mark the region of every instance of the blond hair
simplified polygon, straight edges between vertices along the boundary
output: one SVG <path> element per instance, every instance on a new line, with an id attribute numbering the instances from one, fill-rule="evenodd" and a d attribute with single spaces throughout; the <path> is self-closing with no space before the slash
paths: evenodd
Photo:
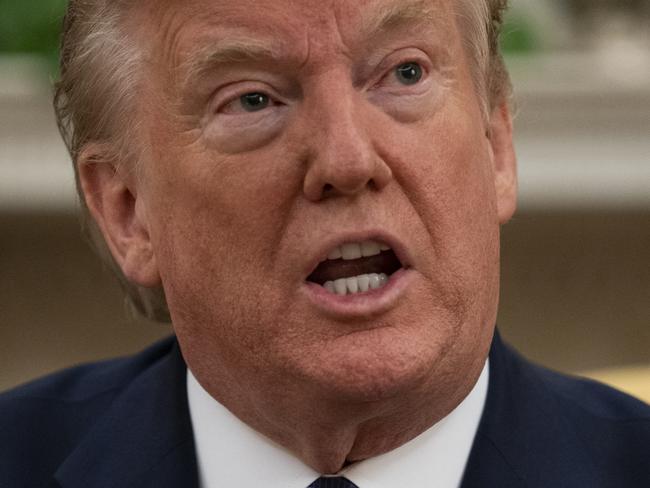
<path id="1" fill-rule="evenodd" d="M 125 134 L 135 132 L 135 96 L 141 77 L 143 49 L 134 44 L 126 31 L 126 18 L 136 3 L 132 0 L 70 0 L 64 21 L 61 44 L 60 79 L 55 87 L 54 105 L 60 132 L 73 160 L 84 229 L 100 256 L 114 271 L 136 311 L 149 319 L 169 322 L 169 312 L 162 288 L 148 289 L 131 283 L 123 274 L 115 262 L 96 224 L 89 213 L 79 179 L 77 161 L 83 148 L 91 142 L 102 148 L 102 154 L 97 156 L 98 161 L 118 163 L 137 160 L 137 149 L 126 141 Z M 508 74 L 499 49 L 499 36 L 508 0 L 459 0 L 456 6 L 456 14 L 465 47 L 472 67 L 476 89 L 483 103 L 483 110 L 486 115 L 499 103 L 510 96 L 511 89 Z"/>

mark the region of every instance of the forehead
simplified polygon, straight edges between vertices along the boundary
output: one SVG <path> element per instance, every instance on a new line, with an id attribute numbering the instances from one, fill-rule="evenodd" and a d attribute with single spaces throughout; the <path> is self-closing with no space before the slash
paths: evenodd
<path id="1" fill-rule="evenodd" d="M 273 48 L 287 55 L 291 53 L 298 58 L 312 57 L 321 50 L 324 54 L 335 46 L 339 48 L 352 49 L 356 43 L 365 41 L 399 24 L 426 24 L 442 32 L 451 29 L 451 13 L 448 0 L 166 0 L 162 2 L 149 1 L 141 11 L 144 15 L 135 27 L 139 31 L 148 30 L 147 38 L 154 41 L 149 44 L 158 56 L 166 60 L 165 65 L 181 66 L 187 57 L 197 57 L 197 49 L 215 47 L 227 41 L 257 39 L 259 49 Z"/>

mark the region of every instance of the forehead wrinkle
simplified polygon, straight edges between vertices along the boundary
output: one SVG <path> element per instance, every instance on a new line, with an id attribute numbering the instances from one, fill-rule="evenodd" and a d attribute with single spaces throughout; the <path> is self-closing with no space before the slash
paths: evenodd
<path id="1" fill-rule="evenodd" d="M 179 51 L 179 47 L 181 39 L 181 32 L 186 22 L 176 17 L 174 10 L 169 7 L 163 10 L 160 20 L 160 40 L 157 44 L 157 48 L 162 52 L 161 58 L 163 62 L 163 66 L 176 66 L 175 61 Z"/>
<path id="2" fill-rule="evenodd" d="M 148 2 L 143 6 L 144 18 L 139 20 L 141 24 L 146 20 L 152 30 L 151 35 L 158 39 L 153 45 L 154 56 L 162 63 L 162 68 L 173 77 L 175 86 L 183 86 L 189 77 L 203 74 L 220 64 L 254 61 L 260 59 L 267 61 L 298 55 L 288 50 L 300 49 L 300 42 L 290 41 L 281 46 L 277 39 L 277 28 L 270 28 L 264 24 L 251 23 L 247 19 L 233 23 L 232 19 L 240 16 L 240 5 L 212 3 L 208 6 L 198 2 L 189 2 L 181 9 L 176 2 L 164 2 L 164 6 L 158 6 L 152 2 Z M 280 30 L 285 30 L 289 22 L 283 22 Z M 151 19 L 158 19 L 153 24 Z"/>
<path id="3" fill-rule="evenodd" d="M 371 38 L 376 36 L 383 31 L 397 28 L 405 24 L 411 24 L 415 22 L 435 24 L 440 22 L 441 17 L 437 10 L 433 5 L 433 0 L 414 0 L 407 2 L 398 0 L 382 5 L 368 16 L 363 16 L 360 30 L 364 38 Z"/>

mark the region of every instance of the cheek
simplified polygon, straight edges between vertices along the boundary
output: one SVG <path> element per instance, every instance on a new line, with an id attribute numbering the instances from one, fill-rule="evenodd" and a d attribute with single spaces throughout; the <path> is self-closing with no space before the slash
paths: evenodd
<path id="1" fill-rule="evenodd" d="M 246 251 L 249 257 L 244 264 L 258 260 L 278 237 L 277 231 L 295 188 L 294 179 L 277 162 L 284 159 L 275 155 L 273 150 L 252 152 L 244 158 L 217 156 L 209 150 L 201 148 L 199 150 L 180 153 L 176 159 L 169 158 L 159 175 L 153 177 L 161 183 L 156 190 L 155 203 L 158 207 L 155 214 L 164 216 L 161 222 L 165 236 L 172 235 L 178 237 L 178 247 L 190 246 L 208 251 L 221 263 L 228 264 L 222 256 L 237 255 Z"/>
<path id="2" fill-rule="evenodd" d="M 495 286 L 485 293 L 486 283 L 494 283 L 498 278 L 498 235 L 499 231 L 494 184 L 491 168 L 489 146 L 485 137 L 479 114 L 451 113 L 447 110 L 429 123 L 418 126 L 407 126 L 393 132 L 394 136 L 386 144 L 386 155 L 396 161 L 394 174 L 417 216 L 418 223 L 424 227 L 427 242 L 421 244 L 431 250 L 432 259 L 427 262 L 429 280 L 466 302 L 472 302 L 479 294 L 488 293 L 493 296 Z"/>
<path id="3" fill-rule="evenodd" d="M 489 146 L 480 122 L 466 121 L 460 125 L 447 122 L 431 129 L 433 134 L 439 134 L 429 146 L 432 157 L 430 165 L 423 166 L 416 176 L 427 183 L 418 211 L 427 228 L 435 256 L 430 271 L 431 280 L 448 294 L 447 299 L 459 321 L 457 344 L 466 344 L 460 348 L 467 352 L 467 348 L 482 347 L 489 343 L 489 332 L 496 322 L 499 288 L 499 225 Z M 480 116 L 470 120 L 480 121 Z"/>
<path id="4" fill-rule="evenodd" d="M 291 164 L 287 162 L 285 167 L 279 167 L 277 161 L 289 161 L 277 156 L 271 148 L 268 153 L 259 151 L 250 155 L 244 160 L 232 157 L 218 159 L 208 152 L 187 152 L 175 161 L 169 156 L 156 177 L 159 183 L 154 200 L 157 207 L 152 213 L 160 217 L 155 226 L 154 240 L 161 273 L 170 304 L 176 313 L 193 314 L 192 321 L 207 323 L 215 321 L 214 315 L 231 316 L 242 312 L 241 302 L 247 302 L 246 311 L 254 315 L 256 301 L 249 297 L 262 295 L 273 301 L 273 287 L 271 281 L 275 276 L 273 253 L 282 237 L 291 208 L 297 178 L 287 173 Z M 271 293 L 261 293 L 267 288 L 271 288 Z M 177 322 L 191 323 L 190 319 Z"/>

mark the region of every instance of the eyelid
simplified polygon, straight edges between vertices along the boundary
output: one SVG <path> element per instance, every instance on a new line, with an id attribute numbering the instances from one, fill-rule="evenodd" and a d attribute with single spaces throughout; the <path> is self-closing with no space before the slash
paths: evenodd
<path id="1" fill-rule="evenodd" d="M 422 67 L 423 73 L 423 80 L 430 76 L 434 65 L 429 55 L 421 49 L 417 48 L 404 48 L 393 51 L 384 57 L 375 71 L 379 73 L 370 84 L 371 89 L 381 85 L 387 76 L 391 75 L 398 66 L 409 63 L 416 63 Z"/>
<path id="2" fill-rule="evenodd" d="M 240 99 L 242 96 L 253 93 L 261 93 L 268 97 L 273 102 L 278 102 L 282 103 L 281 99 L 270 86 L 262 82 L 246 81 L 238 81 L 221 87 L 216 90 L 211 103 L 211 113 L 216 114 L 222 113 L 223 108 Z"/>

